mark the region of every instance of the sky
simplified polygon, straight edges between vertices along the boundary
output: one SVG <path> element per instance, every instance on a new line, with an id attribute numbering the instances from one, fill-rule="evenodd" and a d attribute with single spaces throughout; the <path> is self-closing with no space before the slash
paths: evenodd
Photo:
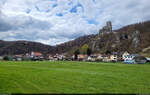
<path id="1" fill-rule="evenodd" d="M 113 30 L 118 29 L 126 25 L 145 21 L 150 20 L 150 11 L 149 13 L 150 5 L 149 0 L 0 0 L 0 40 L 12 41 L 21 40 L 25 40 L 39 42 L 50 45 L 57 45 L 68 41 L 73 40 L 81 36 L 93 34 L 97 34 L 100 28 L 101 29 L 105 25 L 107 21 L 111 21 L 113 26 Z"/>

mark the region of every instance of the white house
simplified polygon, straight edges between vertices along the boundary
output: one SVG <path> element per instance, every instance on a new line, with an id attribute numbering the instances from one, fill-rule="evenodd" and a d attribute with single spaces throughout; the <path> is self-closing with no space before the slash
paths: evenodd
<path id="1" fill-rule="evenodd" d="M 111 55 L 110 58 L 111 61 L 113 61 L 117 62 L 118 56 L 116 55 Z"/>
<path id="2" fill-rule="evenodd" d="M 135 54 L 131 54 L 133 55 L 129 55 L 125 56 L 125 58 L 124 63 L 129 64 L 145 64 L 147 60 L 146 59 L 144 56 L 137 55 Z"/>
<path id="3" fill-rule="evenodd" d="M 93 54 L 89 56 L 88 55 L 87 61 L 93 61 L 102 60 L 102 58 L 103 58 L 101 54 Z"/>
<path id="4" fill-rule="evenodd" d="M 150 62 L 150 58 L 147 57 L 146 60 L 147 58 L 147 62 Z"/>
<path id="5" fill-rule="evenodd" d="M 57 57 L 59 60 L 63 60 L 67 57 L 65 55 L 61 54 L 62 55 L 58 55 Z"/>
<path id="6" fill-rule="evenodd" d="M 94 56 L 90 55 L 92 56 L 88 56 L 87 61 L 96 61 L 97 57 L 98 56 Z"/>
<path id="7" fill-rule="evenodd" d="M 4 57 L 0 56 L 0 60 L 3 60 L 3 58 Z"/>
<path id="8" fill-rule="evenodd" d="M 126 55 L 124 59 L 124 63 L 129 64 L 135 64 L 134 57 L 137 56 L 133 54 L 131 55 Z"/>
<path id="9" fill-rule="evenodd" d="M 122 59 L 125 60 L 126 58 L 126 56 L 130 55 L 127 51 L 122 54 Z"/>
<path id="10" fill-rule="evenodd" d="M 102 57 L 102 61 L 105 62 L 110 62 L 111 60 L 110 59 L 110 55 L 103 55 Z"/>

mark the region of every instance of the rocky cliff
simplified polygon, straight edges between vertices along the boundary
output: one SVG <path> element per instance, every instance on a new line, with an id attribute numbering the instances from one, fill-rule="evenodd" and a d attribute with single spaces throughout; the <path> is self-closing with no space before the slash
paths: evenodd
<path id="1" fill-rule="evenodd" d="M 104 29 L 100 30 L 99 35 L 97 35 L 97 36 L 94 40 L 94 41 L 90 43 L 91 48 L 96 52 L 99 52 L 104 53 L 108 51 L 111 52 L 115 51 L 116 52 L 128 51 L 132 53 L 137 53 L 142 52 L 143 49 L 149 46 L 150 46 L 150 22 L 149 21 L 141 23 L 140 23 L 127 26 L 122 28 L 118 30 L 111 31 L 108 26 L 108 25 L 104 27 L 107 29 Z"/>

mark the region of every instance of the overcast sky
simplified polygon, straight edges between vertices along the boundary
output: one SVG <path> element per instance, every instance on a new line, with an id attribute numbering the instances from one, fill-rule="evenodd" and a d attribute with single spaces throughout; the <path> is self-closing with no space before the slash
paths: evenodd
<path id="1" fill-rule="evenodd" d="M 11 41 L 18 40 L 24 40 L 41 42 L 45 44 L 52 45 L 54 45 L 62 43 L 76 38 L 85 35 L 94 34 L 98 33 L 98 30 L 104 26 L 107 20 L 108 21 L 112 21 L 113 27 L 113 29 L 117 29 L 129 24 L 133 24 L 134 23 L 143 21 L 150 20 L 150 0 L 0 0 L 0 40 L 7 40 Z"/>

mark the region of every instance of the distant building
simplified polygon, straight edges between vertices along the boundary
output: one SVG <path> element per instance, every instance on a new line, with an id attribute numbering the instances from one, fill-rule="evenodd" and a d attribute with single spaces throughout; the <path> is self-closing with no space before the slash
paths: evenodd
<path id="1" fill-rule="evenodd" d="M 48 60 L 54 60 L 53 56 L 52 55 L 48 55 Z"/>
<path id="2" fill-rule="evenodd" d="M 30 55 L 33 60 L 43 60 L 44 58 L 42 53 L 38 52 L 31 52 L 31 55 Z"/>
<path id="3" fill-rule="evenodd" d="M 137 54 L 133 54 L 125 56 L 125 58 L 124 63 L 129 64 L 145 64 L 147 60 L 144 56 L 136 55 Z"/>
<path id="4" fill-rule="evenodd" d="M 93 54 L 89 56 L 88 55 L 87 61 L 101 61 L 102 59 L 102 55 L 100 54 Z"/>
<path id="5" fill-rule="evenodd" d="M 23 60 L 26 61 L 31 61 L 32 59 L 31 55 L 28 53 L 27 53 L 23 56 Z"/>
<path id="6" fill-rule="evenodd" d="M 16 55 L 13 57 L 15 61 L 22 61 L 23 60 L 23 56 L 21 55 Z"/>
<path id="7" fill-rule="evenodd" d="M 96 60 L 98 56 L 92 55 L 90 56 L 88 56 L 87 61 L 96 61 Z"/>
<path id="8" fill-rule="evenodd" d="M 110 60 L 113 62 L 117 62 L 118 60 L 118 56 L 115 54 L 111 55 L 110 56 Z"/>
<path id="9" fill-rule="evenodd" d="M 38 52 L 31 52 L 31 56 L 34 57 L 42 57 L 43 56 L 42 53 Z"/>
<path id="10" fill-rule="evenodd" d="M 89 55 L 79 54 L 78 56 L 78 60 L 81 61 L 86 61 L 86 60 L 88 56 Z"/>
<path id="11" fill-rule="evenodd" d="M 103 56 L 102 58 L 102 54 L 98 54 L 97 60 L 98 58 L 98 60 L 102 60 Z"/>
<path id="12" fill-rule="evenodd" d="M 125 57 L 129 55 L 130 55 L 127 51 L 122 54 L 122 59 L 125 60 Z"/>
<path id="13" fill-rule="evenodd" d="M 103 55 L 102 57 L 102 61 L 105 62 L 110 62 L 111 60 L 110 59 L 110 55 Z"/>
<path id="14" fill-rule="evenodd" d="M 3 60 L 3 56 L 0 56 L 0 60 Z"/>
<path id="15" fill-rule="evenodd" d="M 132 54 L 130 55 L 125 56 L 124 63 L 129 64 L 135 64 L 134 57 L 137 55 Z"/>
<path id="16" fill-rule="evenodd" d="M 150 63 L 150 58 L 146 58 L 148 63 L 149 61 Z"/>

